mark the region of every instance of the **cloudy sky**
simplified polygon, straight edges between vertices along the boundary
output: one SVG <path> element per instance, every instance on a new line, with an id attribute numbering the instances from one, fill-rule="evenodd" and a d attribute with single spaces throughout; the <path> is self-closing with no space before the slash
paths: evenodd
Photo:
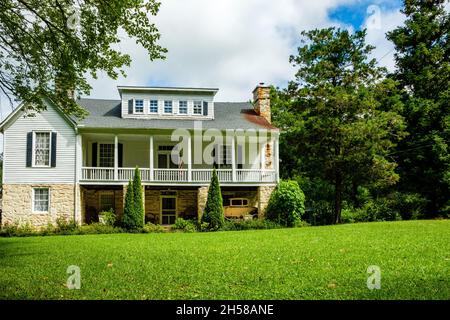
<path id="1" fill-rule="evenodd" d="M 289 56 L 295 53 L 300 41 L 300 31 L 305 30 L 333 26 L 355 30 L 364 27 L 368 28 L 368 42 L 376 46 L 374 56 L 379 59 L 381 64 L 393 69 L 393 57 L 392 46 L 385 38 L 385 33 L 403 22 L 404 18 L 400 12 L 401 0 L 395 0 L 199 0 L 161 0 L 162 4 L 158 16 L 154 19 L 162 35 L 161 44 L 168 49 L 167 59 L 158 61 L 149 61 L 146 51 L 132 40 L 124 37 L 120 45 L 121 50 L 130 54 L 133 61 L 131 66 L 126 69 L 127 77 L 112 80 L 101 74 L 97 80 L 91 79 L 93 89 L 89 97 L 118 99 L 116 85 L 191 86 L 216 87 L 220 89 L 217 97 L 217 101 L 248 101 L 251 97 L 251 91 L 258 82 L 284 87 L 293 77 L 295 71 L 289 63 Z M 1 119 L 12 110 L 3 96 L 1 102 Z"/>
<path id="2" fill-rule="evenodd" d="M 392 46 L 385 38 L 385 33 L 403 22 L 403 17 L 400 11 L 401 0 L 214 0 L 162 0 L 160 11 L 155 21 L 162 35 L 161 44 L 168 49 L 167 60 L 150 62 L 144 49 L 137 45 L 130 39 L 124 39 L 119 47 L 132 56 L 133 64 L 126 70 L 128 77 L 111 80 L 104 76 L 92 81 L 93 89 L 90 97 L 99 98 L 118 98 L 117 85 L 193 86 L 216 87 L 220 89 L 217 97 L 217 101 L 248 101 L 251 97 L 251 91 L 257 83 L 262 82 L 282 87 L 293 78 L 294 70 L 288 60 L 290 55 L 295 53 L 299 43 L 301 30 L 305 30 L 330 26 L 338 26 L 352 30 L 368 26 L 368 41 L 377 46 L 374 56 L 380 59 L 380 64 L 393 68 Z"/>

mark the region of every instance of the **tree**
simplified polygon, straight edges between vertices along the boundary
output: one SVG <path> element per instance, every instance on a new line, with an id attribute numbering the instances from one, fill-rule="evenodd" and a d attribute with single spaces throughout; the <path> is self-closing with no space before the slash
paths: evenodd
<path id="1" fill-rule="evenodd" d="M 394 110 L 380 110 L 380 103 L 376 98 L 381 95 L 391 95 L 390 88 L 383 79 L 386 70 L 377 66 L 375 60 L 367 58 L 374 47 L 365 43 L 365 30 L 351 34 L 346 30 L 328 28 L 302 32 L 303 40 L 297 56 L 291 56 L 290 61 L 298 68 L 295 81 L 290 82 L 281 99 L 285 103 L 280 103 L 274 118 L 275 122 L 287 134 L 281 140 L 290 145 L 289 152 L 300 156 L 299 160 L 291 160 L 291 167 L 296 169 L 297 173 L 305 176 L 310 180 L 321 179 L 334 186 L 334 222 L 339 224 L 345 187 L 354 183 L 361 184 L 393 185 L 398 181 L 398 176 L 394 171 L 396 165 L 386 157 L 397 141 L 403 137 L 403 120 Z"/>
<path id="2" fill-rule="evenodd" d="M 150 19 L 157 14 L 160 4 L 155 0 L 117 0 L 99 1 L 51 0 L 2 0 L 0 4 L 0 90 L 12 101 L 13 97 L 23 102 L 28 102 L 27 107 L 38 111 L 46 108 L 40 96 L 45 95 L 62 107 L 65 112 L 82 117 L 86 114 L 85 110 L 78 106 L 68 93 L 75 89 L 80 94 L 88 95 L 91 88 L 86 79 L 87 73 L 96 79 L 98 72 L 105 72 L 109 77 L 116 79 L 119 73 L 125 75 L 123 67 L 130 65 L 130 56 L 115 49 L 123 33 L 133 38 L 148 51 L 150 60 L 163 58 L 166 50 L 157 44 L 160 35 L 155 25 Z"/>
<path id="3" fill-rule="evenodd" d="M 404 107 L 402 113 L 405 119 L 409 136 L 400 143 L 394 155 L 399 165 L 399 172 L 401 176 L 399 189 L 405 192 L 418 193 L 427 199 L 428 203 L 426 211 L 429 216 L 438 213 L 450 212 L 450 56 L 450 13 L 444 8 L 445 0 L 422 1 L 418 0 L 405 0 L 403 12 L 407 18 L 404 24 L 387 34 L 388 39 L 394 43 L 396 52 L 395 57 L 397 68 L 392 77 L 400 82 L 400 86 L 407 89 L 403 97 Z"/>
<path id="4" fill-rule="evenodd" d="M 130 179 L 128 184 L 125 198 L 124 211 L 122 219 L 122 225 L 125 229 L 132 230 L 137 228 L 137 226 L 135 218 L 135 209 L 134 194 L 133 181 Z"/>
<path id="5" fill-rule="evenodd" d="M 216 230 L 223 226 L 224 222 L 224 214 L 223 203 L 220 186 L 216 170 L 214 168 L 208 192 L 207 202 L 202 217 L 202 222 L 209 224 L 209 229 Z"/>
<path id="6" fill-rule="evenodd" d="M 139 169 L 136 167 L 135 169 L 132 187 L 133 189 L 134 212 L 136 222 L 135 222 L 137 227 L 143 227 L 144 223 L 144 208 L 143 204 L 142 187 Z"/>

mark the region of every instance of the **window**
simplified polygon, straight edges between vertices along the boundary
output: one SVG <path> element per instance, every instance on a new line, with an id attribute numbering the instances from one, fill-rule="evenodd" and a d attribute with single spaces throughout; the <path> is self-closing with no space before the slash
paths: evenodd
<path id="1" fill-rule="evenodd" d="M 202 101 L 194 101 L 193 113 L 197 115 L 201 115 L 202 113 Z"/>
<path id="2" fill-rule="evenodd" d="M 102 167 L 113 167 L 114 165 L 114 144 L 100 144 L 99 147 L 99 166 Z"/>
<path id="3" fill-rule="evenodd" d="M 217 157 L 217 162 L 218 164 L 223 166 L 226 165 L 230 165 L 232 164 L 231 153 L 231 145 L 219 145 L 217 149 L 218 152 Z"/>
<path id="4" fill-rule="evenodd" d="M 37 166 L 50 166 L 50 132 L 34 132 L 34 165 Z"/>
<path id="5" fill-rule="evenodd" d="M 150 100 L 149 105 L 149 112 L 152 113 L 158 113 L 158 101 L 156 100 Z"/>
<path id="6" fill-rule="evenodd" d="M 49 188 L 34 188 L 33 191 L 33 211 L 36 212 L 48 212 L 49 210 Z"/>
<path id="7" fill-rule="evenodd" d="M 112 209 L 114 209 L 115 205 L 114 204 L 114 192 L 112 191 L 110 192 L 101 192 L 99 196 L 99 206 L 100 212 L 104 211 L 108 211 Z"/>
<path id="8" fill-rule="evenodd" d="M 188 112 L 187 101 L 179 101 L 179 113 L 182 114 L 187 114 Z"/>
<path id="9" fill-rule="evenodd" d="M 230 206 L 248 206 L 248 199 L 242 198 L 234 198 L 230 199 Z"/>
<path id="10" fill-rule="evenodd" d="M 172 101 L 164 101 L 164 113 L 172 113 Z"/>
<path id="11" fill-rule="evenodd" d="M 136 99 L 135 102 L 135 108 L 134 112 L 137 113 L 143 113 L 144 111 L 144 100 L 140 99 Z"/>

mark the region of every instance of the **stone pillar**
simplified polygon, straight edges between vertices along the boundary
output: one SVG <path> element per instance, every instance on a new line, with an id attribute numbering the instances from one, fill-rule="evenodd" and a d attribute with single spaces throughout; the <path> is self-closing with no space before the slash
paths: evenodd
<path id="1" fill-rule="evenodd" d="M 200 222 L 203 212 L 205 208 L 207 200 L 209 187 L 207 186 L 203 186 L 198 188 L 197 196 L 197 200 L 198 218 Z"/>
<path id="2" fill-rule="evenodd" d="M 276 187 L 275 185 L 269 185 L 265 186 L 262 186 L 258 187 L 257 193 L 258 197 L 258 215 L 259 219 L 264 218 L 266 209 L 272 193 Z"/>

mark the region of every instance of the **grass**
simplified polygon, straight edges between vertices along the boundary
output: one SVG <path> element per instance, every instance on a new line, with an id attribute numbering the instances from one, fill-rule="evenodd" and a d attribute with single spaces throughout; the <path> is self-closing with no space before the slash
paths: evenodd
<path id="1" fill-rule="evenodd" d="M 450 299 L 450 221 L 446 220 L 350 224 L 346 225 L 287 229 L 208 233 L 126 234 L 13 238 L 0 238 L 0 299 L 7 299 Z M 68 265 L 78 265 L 81 269 L 81 290 L 69 290 L 66 286 Z M 367 269 L 371 264 L 381 267 L 381 290 L 369 290 L 366 285 L 368 274 Z"/>

